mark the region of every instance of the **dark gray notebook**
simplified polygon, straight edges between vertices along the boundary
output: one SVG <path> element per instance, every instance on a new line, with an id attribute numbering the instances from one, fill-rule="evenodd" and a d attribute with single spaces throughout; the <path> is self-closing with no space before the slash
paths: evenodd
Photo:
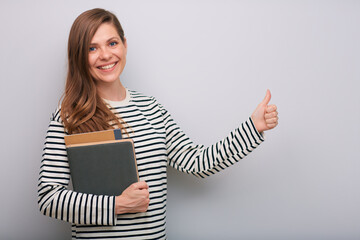
<path id="1" fill-rule="evenodd" d="M 124 139 L 120 140 L 115 140 L 77 144 L 67 146 L 67 151 L 71 175 L 74 191 L 83 193 L 87 193 L 99 195 L 107 195 L 118 196 L 130 185 L 138 181 L 138 174 L 134 150 L 133 140 L 128 139 Z"/>

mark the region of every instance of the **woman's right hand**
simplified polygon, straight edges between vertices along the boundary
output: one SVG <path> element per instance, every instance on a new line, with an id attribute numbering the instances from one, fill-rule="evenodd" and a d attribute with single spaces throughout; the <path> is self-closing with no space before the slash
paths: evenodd
<path id="1" fill-rule="evenodd" d="M 149 188 L 146 182 L 142 181 L 134 183 L 124 190 L 122 194 L 118 196 L 115 197 L 115 210 L 116 214 L 131 213 L 146 212 L 148 208 L 150 199 L 149 198 L 149 193 L 148 188 Z"/>

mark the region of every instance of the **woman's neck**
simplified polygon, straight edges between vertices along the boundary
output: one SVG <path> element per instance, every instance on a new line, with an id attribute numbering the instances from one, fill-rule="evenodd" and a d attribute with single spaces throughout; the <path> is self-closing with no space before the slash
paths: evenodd
<path id="1" fill-rule="evenodd" d="M 104 83 L 96 85 L 99 95 L 103 98 L 112 101 L 121 101 L 125 99 L 126 97 L 126 90 L 124 86 L 122 84 L 120 80 L 119 80 L 112 83 L 104 84 Z"/>

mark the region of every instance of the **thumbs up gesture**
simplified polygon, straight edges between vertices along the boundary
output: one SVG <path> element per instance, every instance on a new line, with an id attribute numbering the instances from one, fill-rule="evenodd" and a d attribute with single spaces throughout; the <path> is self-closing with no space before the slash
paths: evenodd
<path id="1" fill-rule="evenodd" d="M 257 107 L 251 116 L 251 117 L 258 132 L 262 132 L 274 128 L 278 125 L 278 114 L 276 105 L 268 105 L 268 102 L 269 104 L 271 98 L 271 94 L 269 90 L 267 90 L 265 98 L 263 100 Z"/>

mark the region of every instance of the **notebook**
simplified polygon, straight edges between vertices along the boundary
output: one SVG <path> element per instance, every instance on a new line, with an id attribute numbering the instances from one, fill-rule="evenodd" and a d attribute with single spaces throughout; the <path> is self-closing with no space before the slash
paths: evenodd
<path id="1" fill-rule="evenodd" d="M 105 195 L 118 196 L 131 184 L 139 180 L 133 141 L 130 139 L 122 139 L 120 128 L 115 130 L 98 131 L 96 132 L 68 135 L 64 137 L 68 158 L 70 168 L 70 172 L 74 191 L 84 193 L 100 195 Z"/>

